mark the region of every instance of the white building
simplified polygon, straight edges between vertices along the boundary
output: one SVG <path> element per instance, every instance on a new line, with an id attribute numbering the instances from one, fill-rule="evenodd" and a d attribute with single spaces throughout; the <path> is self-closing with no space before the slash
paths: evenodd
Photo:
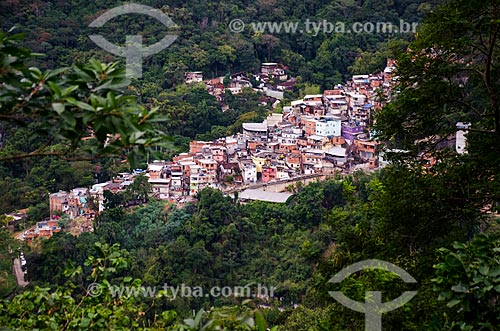
<path id="1" fill-rule="evenodd" d="M 94 184 L 90 190 L 89 189 L 89 194 L 96 199 L 97 199 L 98 203 L 98 209 L 99 213 L 103 212 L 105 208 L 104 205 L 104 188 L 110 183 L 108 182 L 104 182 L 106 183 L 102 183 Z"/>
<path id="2" fill-rule="evenodd" d="M 257 169 L 256 165 L 252 162 L 250 163 L 245 163 L 240 165 L 240 167 L 242 171 L 243 182 L 246 184 L 253 183 L 257 182 Z"/>
<path id="3" fill-rule="evenodd" d="M 181 166 L 174 166 L 176 167 L 172 167 L 171 177 L 170 188 L 173 191 L 182 191 L 184 182 L 183 178 L 184 178 Z"/>
<path id="4" fill-rule="evenodd" d="M 325 137 L 336 136 L 341 136 L 341 122 L 340 118 L 336 118 L 330 117 L 332 118 L 327 118 L 320 120 L 316 122 L 316 135 Z"/>
<path id="5" fill-rule="evenodd" d="M 276 179 L 279 180 L 289 179 L 290 177 L 289 172 L 284 170 L 278 170 L 277 173 Z"/>
<path id="6" fill-rule="evenodd" d="M 456 125 L 457 129 L 456 136 L 456 151 L 458 154 L 462 154 L 467 153 L 467 138 L 466 140 L 467 131 L 470 127 L 470 123 L 468 123 L 458 122 Z"/>
<path id="7" fill-rule="evenodd" d="M 283 68 L 280 67 L 278 63 L 270 62 L 268 63 L 262 63 L 261 72 L 262 74 L 278 78 L 278 79 L 283 81 L 287 79 L 288 77 L 285 72 Z"/>
<path id="8" fill-rule="evenodd" d="M 234 155 L 236 152 L 238 148 L 238 140 L 232 137 L 226 137 L 225 140 L 225 144 L 227 151 L 228 155 Z"/>
<path id="9" fill-rule="evenodd" d="M 196 173 L 192 173 L 190 177 L 190 195 L 195 195 L 206 187 L 210 187 L 215 188 L 217 187 L 216 182 L 216 176 L 215 172 L 209 172 L 204 169 L 200 169 L 200 172 Z"/>
<path id="10" fill-rule="evenodd" d="M 153 193 L 158 196 L 159 199 L 163 200 L 168 199 L 169 195 L 170 188 L 171 178 L 149 178 L 148 181 L 151 185 Z"/>
<path id="11" fill-rule="evenodd" d="M 244 136 L 248 139 L 252 139 L 258 141 L 263 141 L 267 142 L 268 131 L 267 122 L 265 121 L 262 123 L 243 123 L 243 132 Z"/>
<path id="12" fill-rule="evenodd" d="M 197 71 L 193 72 L 188 72 L 184 73 L 184 80 L 186 84 L 197 83 L 199 83 L 203 81 L 203 73 L 200 71 Z"/>
<path id="13" fill-rule="evenodd" d="M 296 145 L 297 143 L 297 139 L 301 136 L 300 131 L 302 130 L 298 129 L 299 133 L 296 133 L 292 131 L 287 132 L 283 132 L 279 138 L 278 136 L 278 142 L 281 144 L 285 144 Z"/>
<path id="14" fill-rule="evenodd" d="M 266 121 L 268 127 L 272 127 L 276 126 L 282 122 L 283 122 L 283 114 L 277 113 L 273 113 L 269 115 L 268 114 Z"/>
<path id="15" fill-rule="evenodd" d="M 304 96 L 303 100 L 304 104 L 308 105 L 309 106 L 319 106 L 323 105 L 323 94 L 320 94 L 316 95 L 308 95 Z"/>
<path id="16" fill-rule="evenodd" d="M 347 100 L 350 107 L 358 106 L 362 106 L 366 103 L 367 97 L 363 94 L 348 92 L 347 95 Z"/>

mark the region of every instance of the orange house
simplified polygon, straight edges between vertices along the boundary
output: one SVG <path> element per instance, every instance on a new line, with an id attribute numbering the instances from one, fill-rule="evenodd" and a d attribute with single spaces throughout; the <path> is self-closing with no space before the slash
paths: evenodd
<path id="1" fill-rule="evenodd" d="M 301 120 L 301 124 L 302 122 L 305 133 L 305 135 L 308 136 L 316 134 L 316 121 L 315 119 L 307 118 L 302 118 Z"/>
<path id="2" fill-rule="evenodd" d="M 374 141 L 356 140 L 355 139 L 354 143 L 357 148 L 360 157 L 366 160 L 374 159 L 376 150 L 377 142 Z"/>
<path id="3" fill-rule="evenodd" d="M 190 141 L 190 148 L 189 153 L 192 154 L 202 153 L 202 150 L 203 146 L 208 145 L 209 143 L 202 141 Z"/>
<path id="4" fill-rule="evenodd" d="M 68 193 L 64 191 L 60 191 L 56 193 L 54 193 L 49 195 L 49 208 L 50 212 L 57 211 L 62 212 L 63 210 L 63 205 L 67 203 L 68 197 Z"/>
<path id="5" fill-rule="evenodd" d="M 292 153 L 286 157 L 286 162 L 290 165 L 297 167 L 299 167 L 301 162 L 301 153 L 298 151 L 292 151 Z"/>

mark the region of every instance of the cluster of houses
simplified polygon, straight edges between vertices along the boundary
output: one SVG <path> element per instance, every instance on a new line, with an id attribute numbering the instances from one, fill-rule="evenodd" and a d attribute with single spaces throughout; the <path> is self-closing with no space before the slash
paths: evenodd
<path id="1" fill-rule="evenodd" d="M 339 85 L 318 95 L 307 95 L 283 108 L 283 113 L 272 113 L 261 123 L 243 123 L 242 133 L 212 141 L 191 141 L 189 152 L 178 155 L 171 161 L 154 161 L 148 165 L 147 174 L 156 196 L 161 199 L 166 199 L 173 195 L 180 196 L 194 195 L 206 187 L 225 189 L 240 185 L 248 185 L 295 178 L 303 175 L 318 174 L 332 174 L 336 171 L 348 170 L 356 164 L 363 164 L 368 168 L 377 168 L 383 162 L 376 154 L 377 142 L 372 139 L 368 128 L 372 120 L 372 114 L 383 106 L 384 96 L 388 95 L 395 78 L 391 75 L 396 64 L 388 59 L 387 66 L 383 72 L 373 75 L 356 75 L 346 85 Z M 283 66 L 275 63 L 264 63 L 260 72 L 253 77 L 267 96 L 282 99 L 284 90 L 294 87 L 295 81 L 288 77 Z M 221 78 L 205 81 L 208 90 L 220 100 L 226 88 L 233 93 L 239 93 L 243 87 L 252 87 L 251 80 L 242 74 L 234 74 L 228 87 L 224 85 Z M 202 72 L 190 72 L 185 75 L 186 83 L 203 82 Z"/>
<path id="2" fill-rule="evenodd" d="M 133 173 L 121 173 L 110 181 L 95 184 L 90 188 L 75 188 L 69 191 L 60 191 L 49 195 L 50 215 L 50 219 L 56 218 L 63 214 L 68 215 L 70 219 L 74 219 L 78 217 L 84 217 L 92 220 L 94 217 L 105 209 L 105 201 L 104 192 L 109 191 L 114 194 L 125 191 L 128 186 L 133 183 L 135 177 L 142 172 L 137 171 Z"/>
<path id="3" fill-rule="evenodd" d="M 48 239 L 58 232 L 62 231 L 60 222 L 63 215 L 65 215 L 72 220 L 79 217 L 79 222 L 72 225 L 72 229 L 75 233 L 92 232 L 93 228 L 92 219 L 105 209 L 104 202 L 104 192 L 109 191 L 112 193 L 117 193 L 125 191 L 128 185 L 132 184 L 136 176 L 143 172 L 138 170 L 133 173 L 121 173 L 112 180 L 102 183 L 95 184 L 90 188 L 75 188 L 69 191 L 60 191 L 55 193 L 49 194 L 49 200 L 50 218 L 43 221 L 38 222 L 33 226 L 25 230 L 18 238 L 30 244 L 37 238 L 41 238 Z M 8 217 L 8 226 L 12 233 L 22 220 L 27 218 L 27 209 L 5 215 Z"/>
<path id="4" fill-rule="evenodd" d="M 328 175 L 341 171 L 347 171 L 355 165 L 363 164 L 368 168 L 376 168 L 381 163 L 376 153 L 377 142 L 371 139 L 368 127 L 372 113 L 383 106 L 383 95 L 387 95 L 393 81 L 392 72 L 395 64 L 388 59 L 387 68 L 381 73 L 374 75 L 358 75 L 345 85 L 339 85 L 318 95 L 307 95 L 283 108 L 283 113 L 272 113 L 261 123 L 243 123 L 242 133 L 211 141 L 191 141 L 189 152 L 175 156 L 172 161 L 154 161 L 148 164 L 146 175 L 153 191 L 153 197 L 164 200 L 176 199 L 180 202 L 208 187 L 229 190 L 239 186 L 287 180 L 314 174 Z M 72 219 L 81 216 L 92 218 L 104 209 L 104 191 L 115 193 L 125 190 L 137 174 L 122 173 L 111 181 L 96 184 L 89 188 L 76 188 L 68 192 L 61 191 L 50 195 L 50 205 L 51 217 L 63 213 Z M 280 99 L 284 90 L 293 87 L 295 81 L 287 76 L 284 67 L 275 63 L 263 63 L 260 73 L 252 77 L 269 97 Z M 234 74 L 228 87 L 222 84 L 223 77 L 205 82 L 209 91 L 219 98 L 227 88 L 233 93 L 239 93 L 243 87 L 252 87 L 250 80 L 242 74 Z M 186 83 L 203 82 L 202 72 L 189 72 L 184 75 Z"/>
<path id="5" fill-rule="evenodd" d="M 203 73 L 199 71 L 195 72 L 186 72 L 184 75 L 184 82 L 188 84 L 204 82 L 209 93 L 215 97 L 222 105 L 224 110 L 224 95 L 227 90 L 234 94 L 240 94 L 244 88 L 250 88 L 263 94 L 263 102 L 269 102 L 274 105 L 284 98 L 284 91 L 293 89 L 296 84 L 296 79 L 287 75 L 286 71 L 287 67 L 277 63 L 263 63 L 260 72 L 249 74 L 245 72 L 232 74 L 225 77 L 218 77 L 213 79 L 203 80 Z M 224 81 L 227 77 L 228 81 Z"/>
<path id="6" fill-rule="evenodd" d="M 58 220 L 46 220 L 48 221 L 37 222 L 36 225 L 27 230 L 23 232 L 22 237 L 23 240 L 30 244 L 32 243 L 34 239 L 41 238 L 48 239 L 56 233 L 61 231 L 61 227 L 59 225 Z"/>
<path id="7" fill-rule="evenodd" d="M 57 219 L 47 220 L 40 222 L 38 222 L 33 226 L 27 229 L 17 236 L 18 239 L 22 239 L 28 243 L 30 243 L 36 238 L 43 238 L 48 239 L 58 232 L 62 230 Z M 28 208 L 20 210 L 16 212 L 5 214 L 8 222 L 7 227 L 12 233 L 24 220 L 28 219 Z M 26 265 L 26 261 L 21 258 L 21 263 L 23 267 Z"/>
<path id="8" fill-rule="evenodd" d="M 396 64 L 388 59 L 385 71 L 372 75 L 354 75 L 351 81 L 316 95 L 307 95 L 299 100 L 292 101 L 290 106 L 283 107 L 283 113 L 272 113 L 261 123 L 243 123 L 241 133 L 211 141 L 191 141 L 189 152 L 176 155 L 172 161 L 157 160 L 149 163 L 145 173 L 152 188 L 152 196 L 158 199 L 176 201 L 182 203 L 208 186 L 226 191 L 233 191 L 241 187 L 250 188 L 263 184 L 297 179 L 312 175 L 329 175 L 339 172 L 348 172 L 353 168 L 375 169 L 386 165 L 382 154 L 377 151 L 378 142 L 373 137 L 369 129 L 374 112 L 382 108 L 395 80 L 392 74 Z M 77 187 L 69 192 L 58 192 L 50 195 L 51 218 L 63 212 L 73 218 L 80 216 L 91 218 L 104 210 L 104 191 L 115 193 L 125 190 L 139 172 L 130 174 L 124 173 L 110 181 L 93 185 L 90 189 Z M 275 63 L 263 63 L 260 73 L 252 77 L 259 83 L 259 88 L 268 91 L 267 95 L 279 99 L 277 93 L 294 86 L 295 81 L 287 76 L 284 67 Z M 205 81 L 208 91 L 218 98 L 222 96 L 226 87 L 234 93 L 239 93 L 243 87 L 252 87 L 250 80 L 242 74 L 231 75 L 229 88 L 222 83 L 223 78 Z M 189 72 L 184 75 L 186 83 L 203 82 L 202 72 Z M 457 151 L 465 149 L 463 130 L 457 142 Z"/>

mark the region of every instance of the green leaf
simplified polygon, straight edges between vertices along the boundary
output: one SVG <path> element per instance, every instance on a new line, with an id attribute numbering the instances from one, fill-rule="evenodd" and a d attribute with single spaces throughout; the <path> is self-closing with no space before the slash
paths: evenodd
<path id="1" fill-rule="evenodd" d="M 94 122 L 93 128 L 96 133 L 99 132 L 104 123 L 104 118 L 102 117 L 97 117 Z"/>
<path id="2" fill-rule="evenodd" d="M 461 250 L 465 248 L 466 247 L 464 243 L 456 242 L 453 243 L 453 248 L 455 249 L 459 249 Z"/>
<path id="3" fill-rule="evenodd" d="M 447 303 L 447 307 L 451 308 L 462 302 L 462 301 L 458 299 L 454 299 L 452 300 Z"/>
<path id="4" fill-rule="evenodd" d="M 60 86 L 54 82 L 48 81 L 50 82 L 46 82 L 54 93 L 54 97 L 57 99 L 61 98 L 62 94 L 62 92 Z"/>
<path id="5" fill-rule="evenodd" d="M 61 115 L 65 123 L 66 123 L 72 128 L 76 126 L 76 120 L 73 114 L 69 111 L 64 111 Z"/>
<path id="6" fill-rule="evenodd" d="M 92 80 L 93 78 L 89 75 L 82 69 L 78 66 L 74 66 L 73 69 L 77 76 L 83 81 L 87 82 Z"/>
<path id="7" fill-rule="evenodd" d="M 68 70 L 70 68 L 66 67 L 62 67 L 64 68 L 53 69 L 55 70 L 49 70 L 45 72 L 44 77 L 43 75 L 44 80 L 47 80 L 64 72 Z"/>
<path id="8" fill-rule="evenodd" d="M 267 325 L 265 320 L 261 312 L 259 311 L 258 310 L 255 314 L 255 320 L 257 328 L 258 331 L 267 331 Z"/>
<path id="9" fill-rule="evenodd" d="M 60 115 L 65 111 L 65 107 L 64 104 L 60 103 L 54 103 L 53 102 L 52 107 L 57 114 Z"/>
<path id="10" fill-rule="evenodd" d="M 64 97 L 70 94 L 74 91 L 78 89 L 78 86 L 74 85 L 63 89 L 61 95 L 63 97 Z"/>
<path id="11" fill-rule="evenodd" d="M 81 323 L 80 321 L 79 327 L 84 328 L 88 328 L 90 324 L 91 321 L 92 320 L 86 317 L 84 317 L 83 319 L 82 317 Z"/>
<path id="12" fill-rule="evenodd" d="M 170 310 L 168 311 L 163 311 L 162 313 L 162 317 L 165 321 L 169 322 L 174 320 L 176 318 L 177 314 L 175 311 Z"/>
<path id="13" fill-rule="evenodd" d="M 459 284 L 451 287 L 454 292 L 463 293 L 467 293 L 469 292 L 469 288 L 465 285 L 461 283 Z"/>
<path id="14" fill-rule="evenodd" d="M 42 73 L 38 68 L 34 67 L 30 67 L 29 70 L 31 76 L 38 80 L 41 80 L 43 78 L 43 74 Z"/>
<path id="15" fill-rule="evenodd" d="M 197 326 L 201 326 L 201 321 L 203 317 L 204 311 L 202 308 L 196 315 L 194 321 L 194 325 Z"/>
<path id="16" fill-rule="evenodd" d="M 480 267 L 479 268 L 479 272 L 483 275 L 487 276 L 489 272 L 489 266 L 482 266 Z"/>
<path id="17" fill-rule="evenodd" d="M 88 111 L 95 111 L 94 107 L 84 102 L 80 101 L 77 100 L 71 97 L 70 97 L 66 99 L 66 102 L 73 105 Z"/>
<path id="18" fill-rule="evenodd" d="M 489 271 L 489 276 L 492 277 L 496 277 L 500 275 L 500 266 L 494 268 Z"/>
<path id="19" fill-rule="evenodd" d="M 95 115 L 94 113 L 85 113 L 82 118 L 82 120 L 83 124 L 87 125 L 88 124 L 92 121 Z"/>

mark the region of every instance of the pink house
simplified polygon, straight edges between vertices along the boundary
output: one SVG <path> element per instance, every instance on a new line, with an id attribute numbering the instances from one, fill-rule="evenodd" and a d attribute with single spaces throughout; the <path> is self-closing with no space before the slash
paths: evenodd
<path id="1" fill-rule="evenodd" d="M 277 168 L 275 167 L 263 167 L 262 170 L 262 182 L 268 182 L 277 178 Z"/>
<path id="2" fill-rule="evenodd" d="M 215 146 L 211 148 L 212 156 L 213 160 L 218 161 L 216 162 L 222 163 L 227 162 L 226 150 L 225 147 L 223 147 Z"/>

